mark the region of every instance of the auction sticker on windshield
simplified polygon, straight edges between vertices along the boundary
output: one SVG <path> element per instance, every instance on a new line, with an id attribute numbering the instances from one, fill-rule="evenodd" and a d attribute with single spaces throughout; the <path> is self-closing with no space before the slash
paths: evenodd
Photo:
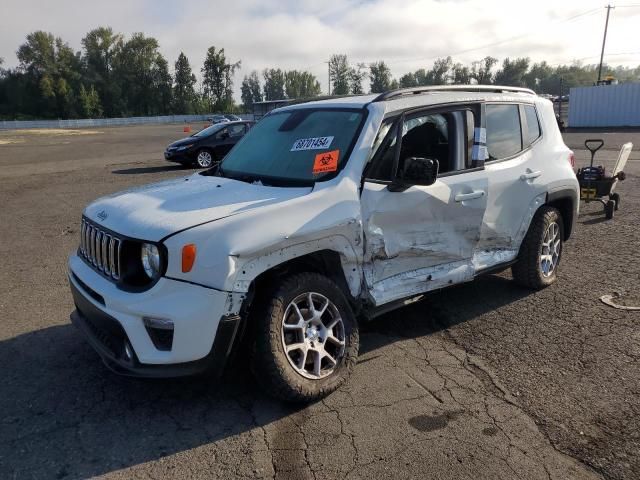
<path id="1" fill-rule="evenodd" d="M 318 137 L 302 139 L 299 139 L 295 141 L 290 151 L 294 151 L 313 150 L 329 148 L 334 138 L 333 136 L 326 136 L 324 137 Z"/>
<path id="2" fill-rule="evenodd" d="M 316 174 L 336 171 L 338 167 L 339 150 L 334 150 L 332 151 L 320 153 L 316 155 L 313 167 L 313 174 Z"/>

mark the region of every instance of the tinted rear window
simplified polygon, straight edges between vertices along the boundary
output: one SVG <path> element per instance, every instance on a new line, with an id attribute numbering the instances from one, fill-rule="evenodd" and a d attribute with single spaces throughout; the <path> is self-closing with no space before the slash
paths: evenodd
<path id="1" fill-rule="evenodd" d="M 524 105 L 524 111 L 526 124 L 526 128 L 523 129 L 524 145 L 527 147 L 533 143 L 536 139 L 540 137 L 540 129 L 537 115 L 536 111 L 534 107 L 529 105 Z"/>
<path id="2" fill-rule="evenodd" d="M 490 160 L 505 158 L 513 155 L 522 150 L 520 118 L 518 105 L 486 105 L 487 146 Z"/>

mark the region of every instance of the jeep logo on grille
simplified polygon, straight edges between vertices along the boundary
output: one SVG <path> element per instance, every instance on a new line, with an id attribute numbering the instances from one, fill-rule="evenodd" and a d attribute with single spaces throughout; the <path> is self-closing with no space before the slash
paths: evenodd
<path id="1" fill-rule="evenodd" d="M 107 212 L 105 210 L 101 210 L 97 215 L 98 218 L 103 221 L 106 220 L 106 219 L 108 216 Z"/>

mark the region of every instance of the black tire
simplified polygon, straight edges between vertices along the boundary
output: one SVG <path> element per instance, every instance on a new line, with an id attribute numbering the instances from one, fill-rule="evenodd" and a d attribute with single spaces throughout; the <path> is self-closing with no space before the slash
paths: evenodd
<path id="1" fill-rule="evenodd" d="M 616 205 L 616 202 L 613 200 L 608 200 L 605 205 L 605 215 L 606 219 L 613 219 Z"/>
<path id="2" fill-rule="evenodd" d="M 194 164 L 195 168 L 211 168 L 216 164 L 217 160 L 216 154 L 211 149 L 205 148 L 200 148 L 196 153 Z M 211 163 L 207 165 L 201 162 L 201 154 L 208 154 L 210 158 Z"/>
<path id="3" fill-rule="evenodd" d="M 543 205 L 536 213 L 530 224 L 529 229 L 522 243 L 517 261 L 512 267 L 512 274 L 515 281 L 525 287 L 539 290 L 548 286 L 556 281 L 558 267 L 560 262 L 564 238 L 564 230 L 563 219 L 559 211 L 555 208 Z M 559 237 L 560 241 L 556 264 L 550 273 L 543 272 L 541 259 L 545 234 L 553 223 L 557 224 L 559 228 Z"/>
<path id="4" fill-rule="evenodd" d="M 359 345 L 359 333 L 357 323 L 347 300 L 339 287 L 325 276 L 315 273 L 298 273 L 285 278 L 257 307 L 252 318 L 255 328 L 252 368 L 256 380 L 270 395 L 286 401 L 295 402 L 309 402 L 322 398 L 339 388 L 349 377 L 356 363 Z M 287 309 L 291 302 L 308 292 L 313 292 L 325 297 L 331 301 L 342 319 L 344 330 L 344 353 L 331 373 L 324 377 L 315 379 L 307 378 L 295 369 L 285 351 L 283 336 L 283 321 Z"/>
<path id="5" fill-rule="evenodd" d="M 618 193 L 612 193 L 609 198 L 615 202 L 615 209 L 613 210 L 617 211 L 619 209 L 620 201 L 620 197 Z"/>

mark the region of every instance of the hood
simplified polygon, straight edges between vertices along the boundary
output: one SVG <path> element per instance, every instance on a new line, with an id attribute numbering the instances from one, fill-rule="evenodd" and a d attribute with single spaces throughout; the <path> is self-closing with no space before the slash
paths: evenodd
<path id="1" fill-rule="evenodd" d="M 310 193 L 313 187 L 295 188 L 273 187 L 247 183 L 219 177 L 196 174 L 188 177 L 170 180 L 129 190 L 98 199 L 85 209 L 84 215 L 94 222 L 122 235 L 145 240 L 158 241 L 168 235 L 191 227 L 265 206 L 290 200 Z"/>
<path id="2" fill-rule="evenodd" d="M 167 148 L 172 147 L 178 147 L 184 145 L 192 144 L 197 142 L 207 137 L 196 137 L 190 136 L 176 141 L 170 144 L 169 144 Z"/>

